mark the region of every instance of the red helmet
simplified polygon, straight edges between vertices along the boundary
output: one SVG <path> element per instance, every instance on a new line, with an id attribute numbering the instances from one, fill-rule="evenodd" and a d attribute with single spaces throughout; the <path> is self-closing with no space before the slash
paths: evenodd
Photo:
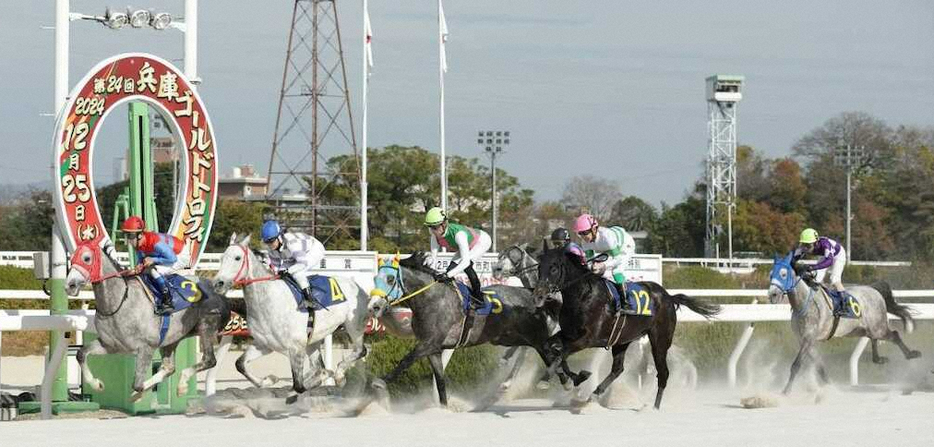
<path id="1" fill-rule="evenodd" d="M 142 218 L 138 216 L 131 216 L 123 222 L 121 227 L 121 231 L 127 233 L 138 233 L 144 231 L 146 226 Z"/>

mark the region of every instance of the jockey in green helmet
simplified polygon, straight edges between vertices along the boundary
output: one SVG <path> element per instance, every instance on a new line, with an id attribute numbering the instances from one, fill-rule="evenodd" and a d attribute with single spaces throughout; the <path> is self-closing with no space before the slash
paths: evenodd
<path id="1" fill-rule="evenodd" d="M 469 280 L 472 293 L 471 300 L 471 307 L 475 309 L 483 306 L 484 302 L 482 295 L 480 281 L 473 267 L 473 261 L 478 260 L 489 250 L 492 244 L 492 239 L 487 233 L 481 230 L 468 227 L 449 220 L 443 210 L 438 207 L 433 207 L 426 214 L 424 224 L 428 227 L 431 234 L 430 240 L 431 252 L 431 267 L 436 265 L 438 251 L 441 247 L 455 251 L 455 255 L 446 271 L 435 274 L 435 280 L 441 282 L 452 281 L 455 276 L 462 272 L 466 274 Z"/>

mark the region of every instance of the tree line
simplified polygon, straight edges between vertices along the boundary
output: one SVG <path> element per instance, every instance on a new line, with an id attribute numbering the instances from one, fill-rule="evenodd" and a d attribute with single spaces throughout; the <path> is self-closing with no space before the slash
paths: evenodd
<path id="1" fill-rule="evenodd" d="M 845 233 L 846 169 L 837 158 L 846 147 L 862 149 L 863 156 L 852 168 L 852 243 L 853 259 L 934 261 L 934 129 L 902 125 L 894 127 L 862 111 L 838 114 L 799 138 L 785 157 L 770 158 L 748 144 L 737 148 L 737 202 L 733 217 L 733 250 L 768 254 L 784 252 L 793 246 L 801 229 L 809 227 L 843 242 Z M 604 222 L 647 233 L 641 250 L 671 257 L 702 257 L 706 224 L 706 187 L 701 166 L 698 177 L 681 202 L 655 207 L 639 197 L 624 194 L 616 180 L 586 176 L 569 179 L 559 201 L 536 201 L 532 190 L 523 187 L 516 177 L 497 167 L 499 211 L 498 245 L 539 241 L 558 225 L 568 225 L 581 210 L 594 213 Z M 426 250 L 428 236 L 421 223 L 425 210 L 440 203 L 439 155 L 421 147 L 390 146 L 369 149 L 369 249 L 384 252 Z M 490 168 L 477 159 L 452 156 L 447 159 L 449 199 L 448 206 L 451 219 L 490 231 Z M 53 213 L 50 192 L 36 190 L 17 201 L 0 206 L 0 250 L 48 250 Z M 264 218 L 272 211 L 263 204 L 226 199 L 218 203 L 208 251 L 222 251 L 231 233 L 257 232 Z M 166 227 L 171 216 L 171 165 L 156 165 L 156 194 L 161 229 Z M 338 175 L 319 185 L 323 199 L 347 203 L 356 200 L 356 176 Z M 123 181 L 96 190 L 106 221 L 111 222 L 114 200 L 126 185 Z M 359 228 L 330 237 L 328 249 L 359 249 Z M 341 166 L 355 162 L 350 156 L 336 156 L 327 161 L 332 172 L 349 172 Z"/>

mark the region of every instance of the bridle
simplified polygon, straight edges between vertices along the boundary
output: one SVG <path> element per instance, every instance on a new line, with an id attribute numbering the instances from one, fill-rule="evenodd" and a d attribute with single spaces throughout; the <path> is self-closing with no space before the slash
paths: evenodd
<path id="1" fill-rule="evenodd" d="M 246 247 L 239 245 L 236 246 L 243 252 L 243 259 L 237 272 L 233 279 L 233 284 L 235 287 L 240 286 L 246 286 L 255 283 L 280 279 L 279 275 L 274 274 L 269 276 L 257 278 L 249 278 L 251 269 L 250 266 L 250 262 L 252 254 Z"/>

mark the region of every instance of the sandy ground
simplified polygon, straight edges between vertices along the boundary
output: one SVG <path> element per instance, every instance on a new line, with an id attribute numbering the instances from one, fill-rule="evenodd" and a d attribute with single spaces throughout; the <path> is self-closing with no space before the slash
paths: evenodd
<path id="1" fill-rule="evenodd" d="M 358 415 L 360 399 L 321 395 L 304 397 L 295 405 L 284 404 L 285 389 L 249 390 L 232 369 L 233 355 L 222 364 L 219 395 L 205 400 L 202 408 L 187 415 L 140 417 L 117 419 L 60 419 L 49 421 L 0 422 L 0 446 L 64 445 L 77 446 L 227 445 L 250 446 L 274 445 L 487 446 L 617 446 L 627 444 L 658 446 L 774 446 L 797 445 L 846 446 L 934 446 L 934 392 L 924 391 L 903 392 L 904 386 L 845 387 L 833 386 L 818 387 L 806 378 L 790 397 L 779 396 L 771 382 L 761 386 L 746 384 L 742 389 L 730 390 L 720 385 L 700 384 L 696 389 L 676 371 L 659 412 L 651 408 L 654 391 L 651 378 L 640 391 L 634 376 L 624 377 L 605 400 L 580 407 L 568 404 L 572 395 L 557 389 L 551 391 L 553 399 L 506 399 L 478 409 L 480 391 L 469 396 L 453 396 L 448 410 L 436 407 L 430 394 L 409 402 L 372 402 Z M 16 378 L 38 360 L 4 358 L 2 368 L 4 388 L 17 382 Z M 258 373 L 288 377 L 287 360 L 277 354 L 254 362 Z M 917 373 L 930 375 L 928 361 Z M 521 377 L 527 387 L 533 371 Z M 751 403 L 763 408 L 745 409 L 743 403 Z"/>

